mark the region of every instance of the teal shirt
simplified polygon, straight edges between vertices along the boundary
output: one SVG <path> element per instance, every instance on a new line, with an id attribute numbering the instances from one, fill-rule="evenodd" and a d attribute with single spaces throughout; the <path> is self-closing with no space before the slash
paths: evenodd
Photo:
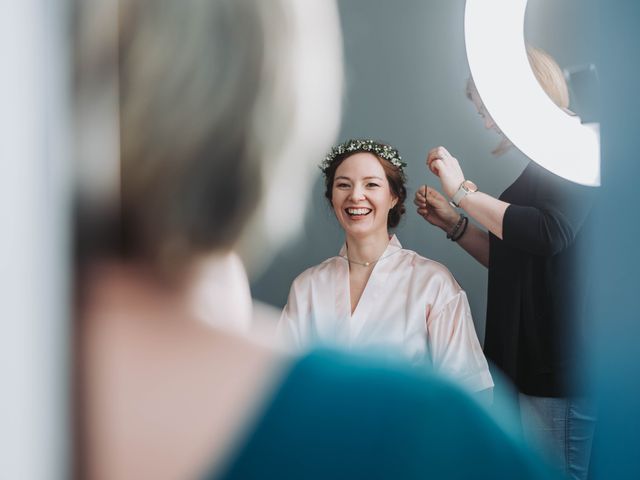
<path id="1" fill-rule="evenodd" d="M 212 475 L 206 478 L 222 480 L 251 479 L 417 479 L 437 478 L 460 479 L 504 478 L 515 479 L 550 479 L 555 475 L 517 440 L 499 427 L 474 399 L 446 380 L 388 362 L 323 350 L 309 354 L 295 363 L 242 447 L 230 461 L 222 475 Z"/>

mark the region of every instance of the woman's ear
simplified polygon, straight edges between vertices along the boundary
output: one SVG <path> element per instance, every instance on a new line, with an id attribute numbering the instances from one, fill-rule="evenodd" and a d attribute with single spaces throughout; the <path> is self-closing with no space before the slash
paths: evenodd
<path id="1" fill-rule="evenodd" d="M 397 205 L 398 201 L 398 197 L 394 195 L 392 199 L 392 203 L 391 208 L 392 209 Z"/>

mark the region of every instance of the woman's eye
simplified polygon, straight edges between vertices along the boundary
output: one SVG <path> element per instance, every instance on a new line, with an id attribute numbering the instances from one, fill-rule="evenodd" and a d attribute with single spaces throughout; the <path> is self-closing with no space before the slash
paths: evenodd
<path id="1" fill-rule="evenodd" d="M 367 184 L 367 187 L 370 188 L 375 188 L 380 186 L 380 185 L 376 183 L 371 182 Z"/>
<path id="2" fill-rule="evenodd" d="M 342 189 L 348 188 L 350 187 L 349 184 L 343 183 L 340 183 L 336 184 L 336 187 Z"/>

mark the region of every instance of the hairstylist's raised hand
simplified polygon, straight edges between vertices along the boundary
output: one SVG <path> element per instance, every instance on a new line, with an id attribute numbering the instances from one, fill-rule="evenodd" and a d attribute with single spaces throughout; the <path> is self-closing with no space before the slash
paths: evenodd
<path id="1" fill-rule="evenodd" d="M 428 186 L 424 185 L 419 187 L 415 195 L 414 203 L 417 207 L 417 213 L 431 224 L 440 228 L 447 233 L 451 231 L 459 220 L 459 214 L 449 203 L 445 197 L 436 190 Z"/>
<path id="2" fill-rule="evenodd" d="M 450 198 L 454 195 L 462 183 L 465 179 L 462 171 L 456 158 L 451 155 L 444 147 L 440 146 L 430 150 L 426 159 L 427 167 L 441 180 L 442 189 L 446 195 Z"/>

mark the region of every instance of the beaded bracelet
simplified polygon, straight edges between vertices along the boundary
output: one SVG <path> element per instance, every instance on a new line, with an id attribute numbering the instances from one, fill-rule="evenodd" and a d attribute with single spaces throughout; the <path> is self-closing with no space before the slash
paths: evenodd
<path id="1" fill-rule="evenodd" d="M 458 232 L 461 226 L 464 221 L 464 218 L 467 218 L 462 214 L 460 214 L 459 220 L 452 230 L 451 232 L 447 233 L 446 239 L 452 239 Z"/>
<path id="2" fill-rule="evenodd" d="M 455 242 L 457 242 L 464 234 L 467 228 L 469 220 L 467 216 L 462 215 L 464 218 L 464 225 L 459 230 L 459 232 L 456 236 L 452 235 L 451 240 Z"/>

